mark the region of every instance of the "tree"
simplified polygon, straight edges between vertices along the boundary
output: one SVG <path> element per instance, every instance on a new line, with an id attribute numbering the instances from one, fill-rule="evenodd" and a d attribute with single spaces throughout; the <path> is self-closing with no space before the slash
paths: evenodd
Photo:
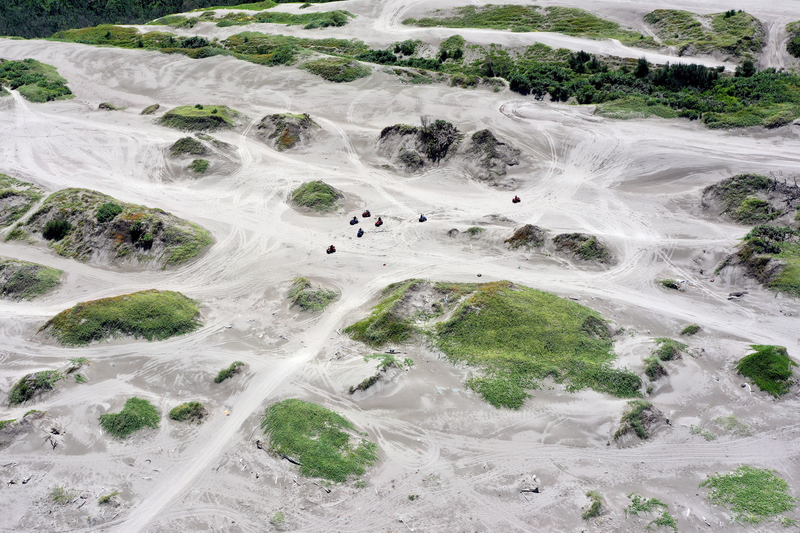
<path id="1" fill-rule="evenodd" d="M 740 65 L 736 67 L 735 74 L 736 77 L 751 77 L 756 74 L 757 70 L 754 63 L 750 60 L 746 60 Z"/>
<path id="2" fill-rule="evenodd" d="M 638 60 L 636 69 L 634 73 L 636 78 L 642 78 L 646 77 L 649 73 L 649 66 L 647 60 L 643 57 Z"/>

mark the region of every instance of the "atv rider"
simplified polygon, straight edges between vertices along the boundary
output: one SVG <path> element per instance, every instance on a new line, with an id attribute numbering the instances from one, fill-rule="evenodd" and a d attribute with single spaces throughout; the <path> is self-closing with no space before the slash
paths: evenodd
<path id="1" fill-rule="evenodd" d="M 331 254 L 336 252 L 335 246 L 334 245 L 330 245 L 327 249 L 326 252 L 327 254 Z"/>
<path id="2" fill-rule="evenodd" d="M 369 210 L 365 210 L 362 214 L 362 218 L 366 218 L 371 217 L 371 214 Z"/>
<path id="3" fill-rule="evenodd" d="M 364 230 L 360 228 L 357 233 L 357 237 L 360 238 L 363 236 L 364 232 Z"/>
<path id="4" fill-rule="evenodd" d="M 375 223 L 375 226 L 378 227 L 382 226 L 383 224 L 382 217 L 381 219 L 380 215 Z"/>
<path id="5" fill-rule="evenodd" d="M 351 221 L 350 220 L 350 225 L 354 225 L 360 223 L 355 215 Z"/>
<path id="6" fill-rule="evenodd" d="M 424 222 L 428 219 L 423 215 L 425 214 L 421 214 L 419 218 L 419 222 Z"/>
<path id="7" fill-rule="evenodd" d="M 518 195 L 517 197 L 515 194 L 515 196 L 512 200 L 512 203 L 520 203 L 521 201 L 521 200 Z"/>

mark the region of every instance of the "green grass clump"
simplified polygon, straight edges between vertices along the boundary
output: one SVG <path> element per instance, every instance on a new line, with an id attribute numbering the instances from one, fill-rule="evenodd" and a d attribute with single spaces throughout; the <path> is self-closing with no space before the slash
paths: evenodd
<path id="1" fill-rule="evenodd" d="M 301 138 L 303 132 L 312 128 L 317 128 L 318 124 L 306 113 L 301 114 L 279 113 L 265 116 L 258 125 L 258 129 L 272 129 L 267 138 L 275 141 L 275 147 L 279 150 L 292 149 Z"/>
<path id="2" fill-rule="evenodd" d="M 270 519 L 270 524 L 274 527 L 281 527 L 285 522 L 285 516 L 283 512 L 277 511 Z"/>
<path id="3" fill-rule="evenodd" d="M 245 363 L 238 361 L 234 361 L 230 366 L 219 371 L 217 375 L 214 379 L 214 383 L 220 383 L 232 377 L 237 373 L 241 371 L 241 367 L 243 367 Z"/>
<path id="4" fill-rule="evenodd" d="M 800 236 L 800 232 L 787 226 L 781 227 L 761 225 L 755 227 L 744 237 L 743 242 L 735 254 L 744 265 L 748 275 L 767 285 L 769 289 L 796 297 L 800 297 L 800 244 L 796 238 Z M 767 268 L 773 264 L 773 260 L 777 260 L 781 265 L 779 269 Z M 724 263 L 718 270 L 728 266 Z"/>
<path id="5" fill-rule="evenodd" d="M 710 490 L 709 501 L 724 506 L 731 510 L 733 520 L 747 523 L 756 524 L 780 514 L 794 510 L 797 499 L 790 494 L 789 487 L 785 480 L 777 476 L 775 471 L 767 469 L 759 469 L 744 465 L 729 474 L 715 474 L 700 484 L 700 487 L 706 487 Z"/>
<path id="6" fill-rule="evenodd" d="M 781 346 L 761 345 L 750 345 L 754 352 L 741 359 L 736 367 L 738 373 L 749 378 L 763 391 L 767 392 L 776 397 L 787 393 L 793 383 L 791 379 L 793 366 L 797 366 L 796 362 L 789 358 L 786 348 Z"/>
<path id="7" fill-rule="evenodd" d="M 649 378 L 650 381 L 655 381 L 664 376 L 669 375 L 666 369 L 660 361 L 655 357 L 649 357 L 644 360 L 645 363 L 644 370 L 645 375 Z"/>
<path id="8" fill-rule="evenodd" d="M 722 201 L 724 208 L 723 212 L 737 221 L 748 224 L 753 224 L 767 222 L 779 216 L 780 212 L 764 205 L 766 203 L 755 195 L 759 193 L 763 194 L 776 187 L 776 183 L 774 179 L 762 175 L 752 174 L 740 174 L 721 181 L 704 189 L 703 196 L 718 196 Z"/>
<path id="9" fill-rule="evenodd" d="M 50 498 L 55 502 L 62 505 L 66 504 L 70 501 L 76 496 L 74 492 L 69 490 L 62 486 L 56 486 L 51 489 L 50 494 Z"/>
<path id="10" fill-rule="evenodd" d="M 697 334 L 701 329 L 701 327 L 697 324 L 690 324 L 681 330 L 680 335 L 682 336 L 686 335 L 688 336 Z"/>
<path id="11" fill-rule="evenodd" d="M 199 311 L 195 302 L 178 292 L 150 290 L 120 296 L 101 299 L 79 304 L 58 314 L 43 325 L 40 331 L 47 330 L 64 346 L 79 346 L 111 337 L 128 336 L 150 340 L 163 340 L 173 336 L 192 332 L 199 327 Z"/>
<path id="12" fill-rule="evenodd" d="M 641 46 L 654 46 L 653 39 L 638 32 L 623 29 L 615 22 L 603 19 L 581 9 L 560 7 L 549 7 L 542 9 L 538 6 L 506 5 L 488 5 L 480 7 L 472 6 L 459 7 L 455 9 L 455 14 L 449 17 L 437 16 L 415 19 L 411 18 L 404 20 L 403 24 L 431 27 L 437 26 L 457 28 L 487 28 L 520 32 L 545 31 L 600 39 L 607 38 L 617 39 L 626 44 Z"/>
<path id="13" fill-rule="evenodd" d="M 210 164 L 208 160 L 204 159 L 194 159 L 190 164 L 187 169 L 196 173 L 201 174 L 206 172 Z"/>
<path id="14" fill-rule="evenodd" d="M 700 435 L 707 441 L 712 441 L 716 439 L 716 435 L 710 431 L 704 429 L 700 427 L 695 425 L 690 425 L 690 433 L 693 435 Z"/>
<path id="15" fill-rule="evenodd" d="M 152 115 L 160 108 L 160 104 L 156 103 L 146 107 L 142 110 L 140 114 L 143 115 Z"/>
<path id="16" fill-rule="evenodd" d="M 174 420 L 181 421 L 194 421 L 201 422 L 206 414 L 206 411 L 202 403 L 196 402 L 187 402 L 179 405 L 170 410 L 169 417 Z"/>
<path id="17" fill-rule="evenodd" d="M 313 74 L 320 76 L 329 81 L 338 83 L 345 82 L 350 82 L 363 77 L 369 76 L 372 72 L 370 68 L 363 66 L 357 62 L 347 58 L 339 58 L 329 57 L 305 62 L 299 67 Z"/>
<path id="18" fill-rule="evenodd" d="M 658 117 L 668 119 L 679 117 L 679 112 L 655 98 L 650 98 L 643 96 L 628 96 L 622 98 L 602 103 L 596 108 L 595 114 L 609 118 L 626 120 L 627 119 L 642 119 L 654 117 Z"/>
<path id="19" fill-rule="evenodd" d="M 466 228 L 465 233 L 466 233 L 473 237 L 478 236 L 484 232 L 486 228 L 478 227 L 471 227 L 467 229 Z"/>
<path id="20" fill-rule="evenodd" d="M 180 106 L 167 111 L 159 120 L 160 124 L 182 130 L 192 131 L 215 130 L 223 128 L 231 128 L 235 126 L 234 118 L 238 116 L 238 112 L 226 106 L 214 106 L 197 104 L 193 106 Z"/>
<path id="21" fill-rule="evenodd" d="M 356 17 L 352 13 L 342 10 L 334 10 L 313 13 L 297 14 L 282 12 L 264 11 L 256 14 L 238 13 L 229 13 L 218 19 L 217 26 L 223 27 L 256 23 L 267 23 L 291 25 L 301 25 L 306 29 L 333 27 L 338 27 L 346 25 L 350 19 Z"/>
<path id="22" fill-rule="evenodd" d="M 681 358 L 683 352 L 687 349 L 686 345 L 672 339 L 666 338 L 656 338 L 654 340 L 658 346 L 653 353 L 660 361 L 669 361 Z"/>
<path id="23" fill-rule="evenodd" d="M 8 420 L 0 420 L 0 431 L 2 431 L 4 427 L 8 426 L 11 427 L 11 426 L 15 421 L 16 423 L 16 419 L 10 419 Z"/>
<path id="24" fill-rule="evenodd" d="M 75 382 L 80 384 L 84 384 L 88 382 L 87 378 L 83 375 L 79 373 L 75 373 L 74 376 Z"/>
<path id="25" fill-rule="evenodd" d="M 303 277 L 298 277 L 293 280 L 293 284 L 288 295 L 291 300 L 293 306 L 297 306 L 304 311 L 318 312 L 322 311 L 334 300 L 338 297 L 338 293 L 333 290 L 321 288 L 313 289 L 309 280 Z"/>
<path id="26" fill-rule="evenodd" d="M 15 179 L 0 173 L 0 198 L 3 202 L 0 208 L 0 228 L 8 226 L 20 219 L 35 203 L 41 199 L 43 195 L 43 191 L 32 184 Z"/>
<path id="27" fill-rule="evenodd" d="M 732 11 L 704 16 L 685 11 L 668 9 L 659 9 L 644 15 L 644 21 L 655 27 L 656 33 L 664 45 L 677 47 L 679 55 L 689 55 L 699 53 L 721 52 L 736 57 L 752 57 L 761 51 L 765 38 L 760 21 L 751 15 L 742 11 Z"/>
<path id="28" fill-rule="evenodd" d="M 132 397 L 127 400 L 122 410 L 118 413 L 108 413 L 100 416 L 100 424 L 105 431 L 118 438 L 125 438 L 136 431 L 145 427 L 158 428 L 160 420 L 160 413 L 150 402 L 136 397 Z"/>
<path id="29" fill-rule="evenodd" d="M 667 278 L 668 279 L 663 279 L 659 280 L 659 284 L 663 287 L 667 289 L 675 290 L 679 290 L 680 286 L 676 280 Z"/>
<path id="30" fill-rule="evenodd" d="M 582 519 L 587 520 L 599 516 L 602 506 L 602 498 L 598 492 L 592 491 L 587 491 L 586 496 L 590 498 L 591 502 L 590 506 L 581 516 Z"/>
<path id="31" fill-rule="evenodd" d="M 615 440 L 623 436 L 632 431 L 641 439 L 645 440 L 649 438 L 646 425 L 646 419 L 653 408 L 650 402 L 643 400 L 633 400 L 628 403 L 628 409 L 623 415 L 621 419 L 620 425 L 614 435 Z"/>
<path id="32" fill-rule="evenodd" d="M 375 306 L 370 316 L 345 328 L 344 332 L 348 334 L 353 338 L 374 347 L 380 347 L 388 343 L 399 343 L 408 340 L 416 330 L 407 318 L 403 316 L 395 306 L 406 294 L 409 290 L 413 290 L 418 284 L 424 283 L 424 280 L 407 280 L 407 281 L 390 285 L 384 290 L 381 301 Z"/>
<path id="33" fill-rule="evenodd" d="M 97 210 L 96 217 L 98 223 L 104 223 L 112 220 L 124 210 L 122 206 L 116 203 L 111 202 L 107 202 L 100 205 Z"/>
<path id="34" fill-rule="evenodd" d="M 320 211 L 329 211 L 334 210 L 337 206 L 337 200 L 343 196 L 332 187 L 322 181 L 317 180 L 309 182 L 303 184 L 292 192 L 292 201 L 298 205 Z"/>
<path id="35" fill-rule="evenodd" d="M 668 509 L 668 505 L 661 501 L 655 498 L 642 498 L 638 493 L 633 493 L 628 496 L 631 502 L 625 510 L 626 516 L 639 516 L 639 513 L 651 513 L 655 512 L 660 508 Z"/>
<path id="36" fill-rule="evenodd" d="M 0 259 L 0 296 L 6 298 L 30 300 L 51 290 L 60 284 L 62 271 L 41 265 L 22 261 Z"/>
<path id="37" fill-rule="evenodd" d="M 753 433 L 751 428 L 746 424 L 733 415 L 728 415 L 726 416 L 721 416 L 714 419 L 713 422 L 724 429 L 731 432 L 736 435 L 742 437 L 751 436 Z"/>
<path id="38" fill-rule="evenodd" d="M 114 492 L 101 496 L 98 500 L 98 504 L 100 505 L 104 505 L 110 503 L 112 499 L 120 494 L 119 490 Z"/>
<path id="39" fill-rule="evenodd" d="M 16 383 L 12 387 L 9 393 L 9 404 L 13 406 L 23 403 L 31 399 L 36 395 L 49 390 L 53 389 L 56 382 L 63 378 L 63 374 L 56 370 L 47 370 L 26 375 Z"/>
<path id="40" fill-rule="evenodd" d="M 42 63 L 32 59 L 26 59 L 19 61 L 12 61 L 0 59 L 0 86 L 5 86 L 19 91 L 20 95 L 32 102 L 41 103 L 58 99 L 72 98 L 72 93 L 66 85 L 66 80 L 58 75 L 56 68 L 50 65 Z"/>
<path id="41" fill-rule="evenodd" d="M 170 154 L 173 156 L 178 156 L 183 154 L 200 155 L 205 155 L 207 152 L 205 145 L 193 137 L 184 137 L 179 139 L 170 146 Z"/>
<path id="42" fill-rule="evenodd" d="M 377 446 L 365 439 L 356 437 L 354 427 L 348 420 L 332 411 L 318 405 L 297 399 L 287 399 L 270 406 L 266 411 L 261 424 L 270 440 L 270 449 L 277 454 L 288 456 L 301 463 L 300 472 L 306 476 L 320 477 L 336 482 L 346 482 L 349 477 L 363 475 L 366 467 L 372 465 L 377 459 Z"/>

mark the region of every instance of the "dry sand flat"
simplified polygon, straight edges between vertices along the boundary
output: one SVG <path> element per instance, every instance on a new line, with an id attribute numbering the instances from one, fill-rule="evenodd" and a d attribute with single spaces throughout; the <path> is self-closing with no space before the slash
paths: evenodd
<path id="1" fill-rule="evenodd" d="M 752 343 L 783 345 L 800 360 L 799 305 L 740 280 L 705 276 L 748 229 L 698 212 L 702 187 L 741 172 L 794 174 L 800 166 L 800 141 L 795 126 L 768 133 L 710 131 L 684 120 L 617 121 L 593 116 L 590 108 L 538 102 L 506 91 L 466 90 L 439 85 L 407 86 L 377 69 L 373 76 L 338 86 L 291 67 L 266 68 L 225 57 L 191 60 L 182 56 L 40 41 L 0 40 L 0 58 L 33 58 L 56 66 L 76 95 L 75 100 L 38 105 L 18 98 L 0 100 L 0 171 L 52 191 L 71 186 L 95 189 L 127 202 L 161 208 L 209 229 L 216 243 L 197 260 L 177 269 L 128 272 L 63 259 L 44 247 L 11 242 L 0 244 L 0 254 L 64 270 L 62 288 L 34 302 L 0 301 L 0 397 L 26 372 L 59 367 L 72 357 L 90 358 L 87 384 L 65 383 L 29 406 L 0 406 L 0 420 L 19 418 L 30 408 L 46 411 L 46 417 L 0 449 L 0 531 L 265 531 L 275 511 L 285 512 L 287 531 L 643 531 L 647 522 L 624 517 L 631 491 L 668 502 L 681 531 L 730 531 L 725 510 L 710 505 L 697 487 L 706 475 L 746 464 L 775 469 L 799 491 L 797 390 L 778 401 L 743 387 L 731 368 Z M 418 346 L 399 347 L 417 364 L 369 394 L 349 396 L 346 390 L 372 372 L 361 357 L 371 352 L 338 332 L 365 314 L 384 285 L 412 277 L 468 282 L 486 281 L 506 279 L 580 300 L 630 332 L 616 342 L 619 364 L 639 371 L 657 336 L 675 336 L 686 323 L 700 323 L 705 330 L 687 341 L 692 352 L 673 364 L 650 398 L 672 421 L 647 442 L 608 446 L 626 402 L 590 391 L 571 394 L 556 386 L 536 391 L 520 411 L 496 410 L 462 385 L 468 373 Z M 333 408 L 366 432 L 380 446 L 380 461 L 365 476 L 366 487 L 326 486 L 298 476 L 296 467 L 255 448 L 260 416 L 267 404 L 296 396 Z M 465 132 L 488 128 L 533 162 L 512 194 L 471 180 L 453 168 L 435 168 L 409 177 L 386 170 L 375 148 L 382 127 L 398 123 L 416 124 L 422 114 L 448 120 Z M 44 321 L 74 303 L 151 288 L 179 291 L 202 303 L 203 327 L 192 334 L 154 343 L 117 340 L 78 349 L 61 348 L 35 334 Z M 195 102 L 227 105 L 245 114 L 239 128 L 212 134 L 233 146 L 241 167 L 202 178 L 174 178 L 165 148 L 183 135 L 137 113 L 155 101 L 164 109 Z M 606 270 L 588 270 L 565 260 L 504 247 L 501 242 L 525 222 L 538 225 L 554 234 L 577 231 L 598 235 L 612 247 L 618 262 Z M 211 414 L 201 426 L 181 425 L 163 418 L 159 430 L 144 430 L 121 442 L 102 433 L 96 419 L 134 395 L 151 400 L 164 413 L 182 401 L 200 400 Z M 252 132 L 263 116 L 279 112 L 309 113 L 327 134 L 300 153 L 275 151 Z M 357 22 L 388 42 L 412 36 L 439 38 L 451 30 L 410 30 L 395 24 L 424 10 L 425 4 L 354 2 L 341 4 L 361 16 Z M 291 190 L 308 179 L 322 179 L 348 195 L 349 211 L 333 216 L 309 216 L 286 205 Z M 299 314 L 284 300 L 291 279 L 301 274 L 342 292 L 341 297 L 319 316 Z M 768 22 L 800 17 L 786 3 L 758 2 L 746 9 Z M 358 240 L 346 220 L 366 207 L 387 222 Z M 600 491 L 610 512 L 591 524 L 579 519 L 587 489 Z M 714 427 L 711 419 L 732 413 L 753 428 L 753 436 L 740 437 Z M 57 484 L 88 497 L 67 506 L 54 505 L 47 494 Z M 213 374 L 237 359 L 248 366 L 235 378 L 214 386 Z M 652 283 L 661 276 L 689 280 L 687 292 L 666 292 Z M 478 240 L 451 239 L 446 231 L 476 225 L 488 228 Z M 623 13 L 640 3 L 597 2 L 597 13 Z M 715 431 L 719 437 L 710 443 L 688 432 L 693 423 Z M 121 490 L 120 507 L 98 507 L 98 496 Z M 541 493 L 519 494 L 520 483 L 536 474 Z M 311 35 L 359 35 L 356 24 Z M 103 100 L 129 108 L 120 112 L 97 112 Z M 728 292 L 746 287 L 750 293 L 741 301 L 727 301 Z M 197 33 L 222 36 L 231 29 L 202 26 Z M 486 31 L 488 42 L 523 37 Z M 54 426 L 59 432 L 56 449 L 44 437 Z M 338 246 L 336 255 L 323 254 L 330 242 Z M 730 7 L 718 3 L 703 10 L 722 11 Z"/>

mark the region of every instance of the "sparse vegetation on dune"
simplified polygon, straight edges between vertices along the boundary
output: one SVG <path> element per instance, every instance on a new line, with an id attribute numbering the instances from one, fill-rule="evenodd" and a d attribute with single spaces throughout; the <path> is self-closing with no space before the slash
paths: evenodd
<path id="1" fill-rule="evenodd" d="M 786 348 L 781 346 L 759 345 L 751 345 L 754 352 L 741 359 L 736 367 L 738 373 L 749 378 L 762 390 L 776 397 L 787 393 L 793 383 L 791 378 L 793 373 L 792 367 L 798 366 L 796 362 L 789 358 Z"/>
<path id="2" fill-rule="evenodd" d="M 772 470 L 754 468 L 743 464 L 730 474 L 714 474 L 699 485 L 709 489 L 709 499 L 712 503 L 724 506 L 730 510 L 734 521 L 757 524 L 791 511 L 795 510 L 797 498 L 791 495 L 788 484 Z M 782 517 L 778 520 L 787 526 L 795 522 L 792 519 Z"/>
<path id="3" fill-rule="evenodd" d="M 156 103 L 146 107 L 142 110 L 140 114 L 143 115 L 152 115 L 160 108 L 160 104 Z"/>
<path id="4" fill-rule="evenodd" d="M 369 67 L 364 66 L 357 62 L 347 58 L 327 57 L 304 62 L 299 66 L 301 68 L 330 81 L 338 83 L 345 82 L 350 82 L 370 75 L 372 71 Z"/>
<path id="5" fill-rule="evenodd" d="M 127 400 L 122 410 L 118 413 L 108 413 L 100 416 L 100 425 L 106 432 L 117 438 L 126 438 L 133 433 L 145 427 L 158 428 L 160 421 L 160 413 L 149 401 L 135 397 L 132 397 Z"/>
<path id="6" fill-rule="evenodd" d="M 179 106 L 168 111 L 158 120 L 160 124 L 182 130 L 191 131 L 203 131 L 214 130 L 224 128 L 231 128 L 235 126 L 234 120 L 240 113 L 224 105 L 213 106 L 197 104 L 193 106 Z"/>
<path id="7" fill-rule="evenodd" d="M 636 493 L 628 495 L 631 502 L 625 510 L 626 516 L 639 516 L 640 513 L 647 514 L 651 514 L 661 512 L 659 516 L 648 523 L 646 527 L 648 531 L 656 527 L 669 527 L 677 532 L 677 523 L 673 516 L 669 513 L 667 504 L 655 498 L 645 498 Z"/>
<path id="8" fill-rule="evenodd" d="M 33 59 L 26 59 L 19 61 L 4 60 L 0 57 L 0 86 L 5 86 L 11 89 L 18 90 L 21 96 L 34 103 L 41 103 L 54 100 L 72 98 L 72 93 L 66 84 L 67 80 L 58 75 L 56 68 L 50 65 L 39 62 Z"/>
<path id="9" fill-rule="evenodd" d="M 415 333 L 427 337 L 452 361 L 466 363 L 479 369 L 480 373 L 466 384 L 497 407 L 519 408 L 529 396 L 527 390 L 536 388 L 538 379 L 549 377 L 567 385 L 568 390 L 593 389 L 622 397 L 639 397 L 640 379 L 630 371 L 611 368 L 610 363 L 615 358 L 607 323 L 592 310 L 554 295 L 506 282 L 483 284 L 430 283 L 423 280 L 409 280 L 386 287 L 382 298 L 369 317 L 346 328 L 345 332 L 355 339 L 375 346 L 408 341 Z M 407 310 L 416 293 L 425 290 L 433 293 L 435 302 L 419 312 Z M 445 312 L 446 308 L 452 309 L 451 319 L 442 322 L 434 321 Z"/>
<path id="10" fill-rule="evenodd" d="M 219 371 L 217 375 L 214 380 L 215 383 L 220 383 L 232 377 L 243 369 L 244 363 L 240 361 L 235 361 L 229 366 Z"/>
<path id="11" fill-rule="evenodd" d="M 208 151 L 205 145 L 193 137 L 182 137 L 170 146 L 170 154 L 173 156 L 178 156 L 186 154 L 191 155 L 205 155 Z"/>
<path id="12" fill-rule="evenodd" d="M 346 25 L 350 19 L 356 17 L 352 13 L 342 10 L 333 10 L 302 14 L 295 14 L 283 12 L 264 11 L 254 14 L 238 12 L 229 13 L 216 20 L 219 27 L 223 27 L 256 23 L 267 23 L 291 25 L 301 25 L 306 29 L 311 29 L 331 27 L 338 27 Z M 188 21 L 176 21 L 177 24 L 186 24 Z"/>
<path id="13" fill-rule="evenodd" d="M 294 279 L 288 295 L 293 305 L 299 307 L 302 311 L 319 312 L 323 311 L 329 304 L 339 296 L 338 292 L 320 287 L 315 289 L 307 278 L 299 277 Z"/>
<path id="14" fill-rule="evenodd" d="M 9 405 L 17 405 L 29 401 L 37 395 L 49 390 L 53 389 L 56 382 L 63 378 L 63 374 L 55 370 L 47 370 L 26 375 L 13 385 L 9 393 Z"/>
<path id="15" fill-rule="evenodd" d="M 203 418 L 208 414 L 202 403 L 194 401 L 196 402 L 187 402 L 179 405 L 170 410 L 169 415 L 170 418 L 177 421 L 191 421 L 202 422 Z"/>
<path id="16" fill-rule="evenodd" d="M 704 189 L 702 201 L 704 207 L 720 205 L 721 213 L 726 215 L 738 222 L 745 224 L 757 224 L 766 223 L 783 216 L 794 214 L 800 206 L 800 188 L 796 186 L 766 176 L 753 174 L 741 174 L 721 181 Z"/>
<path id="17" fill-rule="evenodd" d="M 511 248 L 518 248 L 522 246 L 525 246 L 529 248 L 543 246 L 545 241 L 545 231 L 538 227 L 530 224 L 527 224 L 522 227 L 515 230 L 514 234 L 504 242 L 509 244 Z"/>
<path id="18" fill-rule="evenodd" d="M 785 293 L 790 296 L 800 297 L 800 231 L 787 226 L 776 226 L 758 225 L 744 237 L 743 242 L 735 253 L 727 257 L 715 271 L 719 272 L 730 266 L 743 266 L 746 275 L 756 279 L 773 291 Z"/>
<path id="19" fill-rule="evenodd" d="M 331 211 L 337 208 L 337 201 L 344 197 L 341 193 L 332 187 L 322 181 L 317 180 L 309 182 L 303 184 L 292 192 L 292 201 L 300 206 L 312 209 L 319 212 Z"/>
<path id="20" fill-rule="evenodd" d="M 336 482 L 345 482 L 350 478 L 362 475 L 367 467 L 372 465 L 377 459 L 377 445 L 358 436 L 352 424 L 345 418 L 321 406 L 297 399 L 287 399 L 272 405 L 266 410 L 261 426 L 269 437 L 270 449 L 278 455 L 291 458 L 300 464 L 300 473 L 306 476 L 319 477 Z"/>
<path id="21" fill-rule="evenodd" d="M 43 191 L 31 183 L 21 181 L 0 173 L 0 228 L 8 226 L 20 219 L 33 205 L 43 197 Z"/>
<path id="22" fill-rule="evenodd" d="M 657 357 L 661 361 L 670 361 L 681 358 L 683 352 L 687 349 L 686 345 L 672 339 L 666 338 L 658 338 L 654 339 L 658 347 L 653 351 L 653 355 Z"/>
<path id="23" fill-rule="evenodd" d="M 590 498 L 591 503 L 589 507 L 582 513 L 581 518 L 587 520 L 599 516 L 602 508 L 602 498 L 598 492 L 594 491 L 587 491 L 586 496 Z"/>
<path id="24" fill-rule="evenodd" d="M 258 125 L 258 130 L 267 130 L 267 138 L 273 141 L 275 146 L 279 150 L 283 150 L 292 148 L 300 141 L 310 135 L 310 131 L 319 128 L 318 124 L 312 120 L 308 114 L 298 114 L 283 113 L 265 116 Z"/>
<path id="25" fill-rule="evenodd" d="M 192 332 L 199 327 L 199 311 L 194 301 L 177 292 L 150 290 L 114 297 L 101 299 L 79 304 L 60 313 L 45 323 L 40 330 L 51 334 L 64 346 L 78 346 L 113 337 L 124 337 L 143 338 L 149 340 L 163 340 L 173 336 Z"/>
<path id="26" fill-rule="evenodd" d="M 680 331 L 680 335 L 684 336 L 685 335 L 687 336 L 694 335 L 700 331 L 701 327 L 697 324 L 691 324 L 682 329 L 681 333 Z"/>
<path id="27" fill-rule="evenodd" d="M 60 284 L 62 271 L 34 263 L 7 259 L 0 259 L 0 298 L 23 299 L 29 300 L 48 292 Z"/>
<path id="28" fill-rule="evenodd" d="M 194 159 L 190 164 L 187 169 L 198 174 L 204 174 L 208 169 L 210 164 L 208 160 L 204 159 Z"/>
<path id="29" fill-rule="evenodd" d="M 559 234 L 554 237 L 553 242 L 557 250 L 571 254 L 574 257 L 581 260 L 602 263 L 611 263 L 613 259 L 610 249 L 595 236 L 581 233 L 572 233 L 568 234 Z"/>
<path id="30" fill-rule="evenodd" d="M 638 437 L 643 440 L 649 439 L 650 435 L 648 430 L 650 426 L 662 417 L 662 413 L 649 402 L 644 400 L 634 400 L 629 402 L 627 411 L 622 416 L 619 427 L 614 435 L 614 439 L 616 440 L 632 432 Z"/>

